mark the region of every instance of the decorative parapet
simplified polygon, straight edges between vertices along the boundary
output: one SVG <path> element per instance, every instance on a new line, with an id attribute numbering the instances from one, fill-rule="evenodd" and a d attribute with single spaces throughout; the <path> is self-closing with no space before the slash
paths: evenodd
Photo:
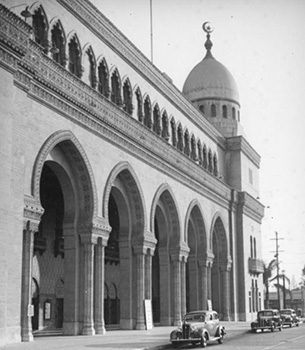
<path id="1" fill-rule="evenodd" d="M 253 258 L 249 258 L 248 261 L 248 266 L 250 275 L 251 274 L 260 274 L 264 272 L 264 263 L 262 259 Z"/>

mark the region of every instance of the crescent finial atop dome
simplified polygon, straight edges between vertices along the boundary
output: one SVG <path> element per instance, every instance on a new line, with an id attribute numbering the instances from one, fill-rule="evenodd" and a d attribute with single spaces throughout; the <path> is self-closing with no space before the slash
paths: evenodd
<path id="1" fill-rule="evenodd" d="M 213 58 L 211 51 L 213 44 L 211 40 L 210 39 L 210 33 L 213 32 L 214 28 L 212 24 L 209 22 L 205 22 L 202 27 L 203 29 L 207 34 L 207 39 L 205 43 L 205 47 L 207 51 L 206 56 L 203 58 Z"/>

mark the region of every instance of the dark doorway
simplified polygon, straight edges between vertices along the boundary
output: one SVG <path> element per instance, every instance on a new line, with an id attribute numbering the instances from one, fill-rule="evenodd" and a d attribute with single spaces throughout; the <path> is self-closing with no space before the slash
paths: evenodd
<path id="1" fill-rule="evenodd" d="M 55 314 L 55 327 L 58 328 L 63 328 L 63 315 L 64 299 L 62 298 L 58 298 L 56 299 Z"/>

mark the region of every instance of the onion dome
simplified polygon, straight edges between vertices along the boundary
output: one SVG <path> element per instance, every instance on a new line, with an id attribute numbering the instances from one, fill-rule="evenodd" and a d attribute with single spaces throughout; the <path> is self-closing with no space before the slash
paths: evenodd
<path id="1" fill-rule="evenodd" d="M 207 39 L 205 44 L 206 54 L 204 58 L 190 72 L 183 86 L 183 95 L 198 108 L 204 115 L 208 119 L 226 136 L 234 136 L 237 132 L 237 123 L 239 120 L 239 109 L 240 109 L 238 88 L 233 76 L 225 66 L 214 58 L 211 51 L 213 45 L 210 39 L 210 34 L 213 30 L 212 25 L 208 22 L 203 23 L 203 29 L 207 34 Z"/>

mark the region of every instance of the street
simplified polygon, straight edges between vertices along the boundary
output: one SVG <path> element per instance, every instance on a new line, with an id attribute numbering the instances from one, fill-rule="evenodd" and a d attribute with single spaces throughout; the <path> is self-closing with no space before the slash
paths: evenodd
<path id="1" fill-rule="evenodd" d="M 249 331 L 241 335 L 231 337 L 229 332 L 227 336 L 224 340 L 224 342 L 221 346 L 217 342 L 208 344 L 207 349 L 218 350 L 233 350 L 231 349 L 239 350 L 267 350 L 271 349 L 282 350 L 303 350 L 305 341 L 305 325 L 302 324 L 298 327 L 284 327 L 282 331 L 275 330 L 273 333 L 267 330 L 263 332 L 253 333 Z M 179 348 L 181 349 L 189 349 L 194 348 L 190 345 L 185 346 Z M 196 347 L 196 348 L 200 349 L 200 346 Z"/>

